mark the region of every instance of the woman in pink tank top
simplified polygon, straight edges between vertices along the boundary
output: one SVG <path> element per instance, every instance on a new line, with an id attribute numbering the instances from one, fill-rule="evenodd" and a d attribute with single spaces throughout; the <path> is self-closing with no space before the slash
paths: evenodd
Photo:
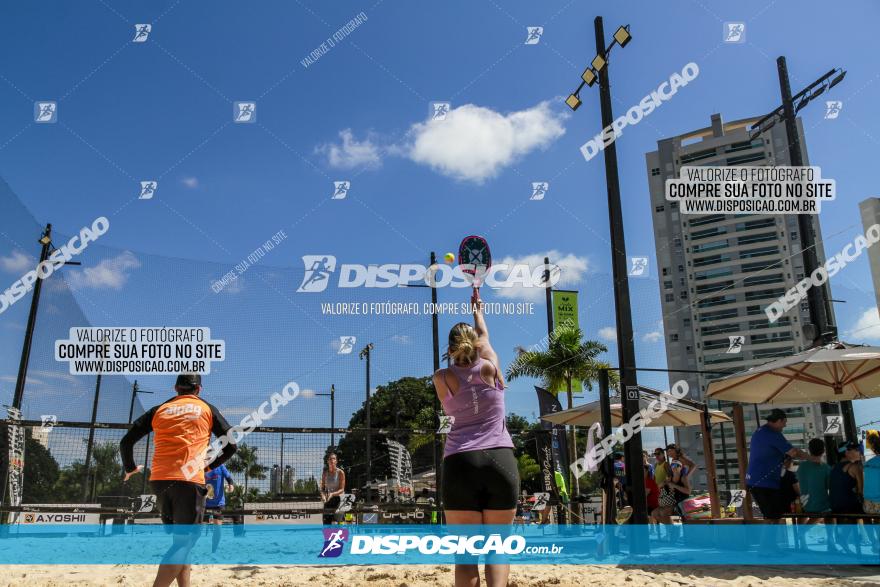
<path id="1" fill-rule="evenodd" d="M 479 295 L 475 288 L 471 301 L 474 306 L 474 325 L 458 323 L 450 330 L 448 352 L 451 367 L 438 370 L 433 377 L 434 386 L 445 413 L 453 418 L 452 427 L 446 438 L 442 471 L 442 495 L 447 524 L 476 524 L 511 525 L 514 518 L 519 490 L 519 474 L 511 437 L 507 429 L 504 399 L 504 382 L 497 355 L 491 345 Z M 455 585 L 473 585 L 479 583 L 479 569 L 477 564 L 455 564 Z M 486 585 L 507 585 L 509 564 L 486 564 Z"/>

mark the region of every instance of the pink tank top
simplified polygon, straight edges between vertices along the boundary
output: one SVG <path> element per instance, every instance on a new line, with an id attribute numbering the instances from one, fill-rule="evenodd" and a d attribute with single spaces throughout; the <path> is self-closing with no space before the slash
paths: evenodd
<path id="1" fill-rule="evenodd" d="M 480 375 L 483 359 L 479 358 L 473 365 L 463 367 L 452 365 L 449 370 L 459 380 L 459 390 L 453 395 L 448 392 L 442 402 L 445 414 L 454 418 L 451 430 L 447 435 L 444 452 L 444 457 L 457 453 L 476 450 L 508 447 L 513 448 L 513 442 L 506 428 L 504 397 L 503 388 L 487 385 Z"/>

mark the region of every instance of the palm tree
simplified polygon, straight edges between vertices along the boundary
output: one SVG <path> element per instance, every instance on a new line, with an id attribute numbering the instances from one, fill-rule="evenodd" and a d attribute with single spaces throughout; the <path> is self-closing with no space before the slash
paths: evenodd
<path id="1" fill-rule="evenodd" d="M 510 381 L 522 377 L 532 377 L 542 380 L 543 385 L 550 393 L 557 394 L 562 390 L 566 390 L 569 409 L 573 407 L 573 398 L 572 387 L 573 381 L 578 380 L 589 390 L 593 390 L 593 384 L 598 381 L 600 370 L 611 368 L 609 363 L 596 359 L 602 353 L 607 352 L 607 348 L 602 343 L 591 340 L 583 340 L 584 336 L 580 328 L 568 323 L 563 323 L 554 329 L 550 337 L 547 351 L 534 351 L 522 350 L 508 368 L 506 376 Z M 573 426 L 569 433 L 569 457 L 571 463 L 576 460 L 576 445 L 575 430 Z M 608 371 L 611 383 L 616 383 L 619 378 L 616 371 Z M 577 481 L 571 477 L 570 487 L 576 487 Z"/>
<path id="2" fill-rule="evenodd" d="M 246 444 L 239 444 L 236 452 L 228 462 L 227 467 L 230 472 L 244 474 L 244 486 L 243 490 L 244 494 L 248 494 L 248 482 L 250 478 L 262 480 L 266 478 L 266 467 L 258 463 L 257 451 L 257 447 L 251 447 Z"/>

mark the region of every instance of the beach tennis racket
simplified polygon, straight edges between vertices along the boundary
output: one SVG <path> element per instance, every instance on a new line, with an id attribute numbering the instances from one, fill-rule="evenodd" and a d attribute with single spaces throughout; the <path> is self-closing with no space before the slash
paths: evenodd
<path id="1" fill-rule="evenodd" d="M 470 235 L 463 239 L 459 247 L 458 259 L 459 263 L 463 268 L 462 270 L 475 289 L 478 289 L 482 283 L 491 265 L 491 252 L 488 244 L 485 238 L 477 235 Z"/>

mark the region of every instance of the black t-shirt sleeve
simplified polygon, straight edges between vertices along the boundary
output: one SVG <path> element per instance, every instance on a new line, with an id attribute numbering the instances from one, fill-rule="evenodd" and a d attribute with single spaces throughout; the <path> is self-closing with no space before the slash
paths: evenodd
<path id="1" fill-rule="evenodd" d="M 218 467 L 227 461 L 236 452 L 237 447 L 228 436 L 229 430 L 232 428 L 217 408 L 211 404 L 206 404 L 210 407 L 212 416 L 212 434 L 218 438 L 226 436 L 228 441 L 222 449 L 222 453 L 215 458 L 206 468 L 212 470 Z"/>
<path id="2" fill-rule="evenodd" d="M 137 419 L 134 422 L 129 430 L 120 441 L 120 451 L 124 469 L 126 473 L 136 470 L 133 454 L 134 445 L 142 438 L 152 431 L 152 420 L 155 414 L 157 407 L 153 407 Z"/>

